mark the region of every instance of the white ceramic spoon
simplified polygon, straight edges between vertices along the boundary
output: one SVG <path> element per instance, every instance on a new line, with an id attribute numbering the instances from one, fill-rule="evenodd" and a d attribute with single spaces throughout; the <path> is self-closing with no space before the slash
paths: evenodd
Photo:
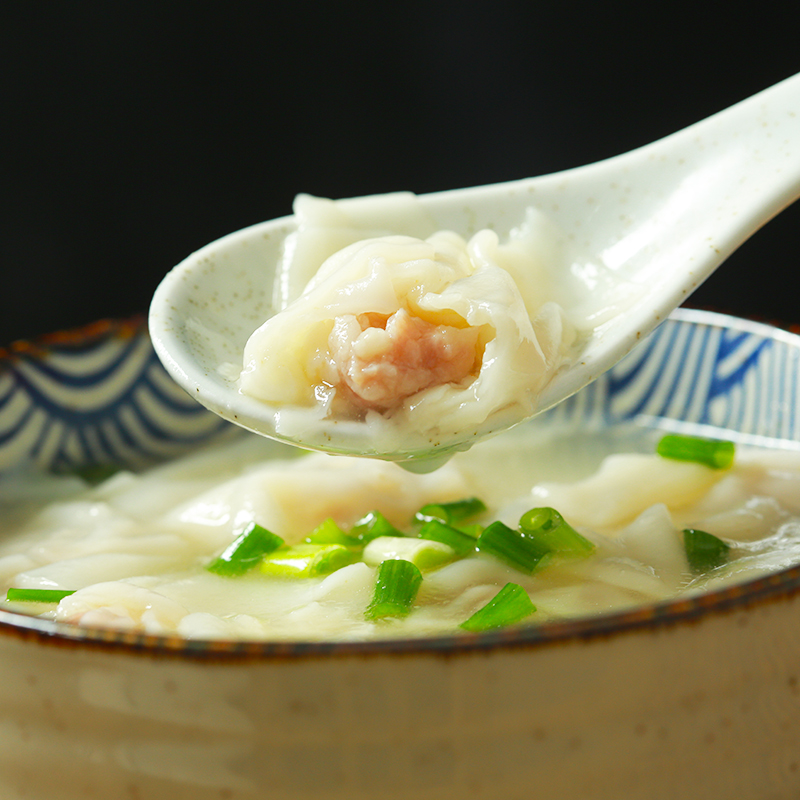
<path id="1" fill-rule="evenodd" d="M 525 209 L 533 205 L 550 217 L 583 251 L 644 288 L 642 300 L 591 336 L 575 364 L 556 374 L 540 396 L 538 413 L 564 400 L 614 365 L 651 331 L 756 230 L 800 196 L 800 74 L 705 120 L 640 149 L 594 164 L 538 178 L 419 196 L 437 229 L 450 229 L 466 235 L 485 227 L 493 227 L 501 236 L 523 220 Z M 245 340 L 272 313 L 272 280 L 284 237 L 296 228 L 293 216 L 254 225 L 207 245 L 174 268 L 157 288 L 148 320 L 156 351 L 174 379 L 207 408 L 244 427 L 270 437 L 289 440 L 275 433 L 276 408 L 239 393 L 236 383 L 218 370 L 220 363 L 240 363 Z M 423 472 L 434 467 L 452 451 L 465 448 L 465 441 L 432 454 L 366 452 Z M 341 453 L 360 453 L 365 445 L 342 436 L 326 442 L 291 441 L 302 447 Z"/>

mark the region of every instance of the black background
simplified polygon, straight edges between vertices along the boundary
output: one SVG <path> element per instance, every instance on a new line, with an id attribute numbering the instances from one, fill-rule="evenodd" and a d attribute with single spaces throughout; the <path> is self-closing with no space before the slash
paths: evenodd
<path id="1" fill-rule="evenodd" d="M 800 15 L 795 4 L 466 2 L 222 4 L 159 2 L 22 3 L 0 15 L 0 112 L 2 116 L 2 206 L 0 210 L 0 345 L 46 332 L 144 311 L 161 276 L 190 252 L 231 230 L 289 213 L 298 190 L 335 198 L 402 189 L 425 192 L 544 174 L 608 157 L 671 133 L 800 71 Z M 692 303 L 764 318 L 800 323 L 797 288 L 800 205 L 794 205 L 759 232 L 694 295 Z"/>

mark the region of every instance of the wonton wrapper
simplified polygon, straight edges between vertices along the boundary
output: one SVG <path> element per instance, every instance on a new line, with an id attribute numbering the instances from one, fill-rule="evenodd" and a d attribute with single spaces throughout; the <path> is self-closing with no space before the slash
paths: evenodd
<path id="1" fill-rule="evenodd" d="M 357 241 L 328 258 L 297 299 L 259 328 L 247 342 L 240 382 L 241 392 L 292 412 L 279 415 L 277 432 L 289 434 L 327 420 L 354 421 L 371 428 L 371 438 L 377 447 L 411 449 L 444 443 L 464 432 L 504 427 L 533 414 L 538 394 L 564 359 L 575 333 L 557 304 L 545 301 L 532 319 L 513 277 L 501 265 L 504 250 L 495 233 L 484 229 L 467 242 L 453 232 L 438 232 L 424 240 L 408 236 L 387 236 Z M 356 400 L 346 384 L 332 334 L 335 326 L 364 314 L 386 318 L 401 310 L 425 325 L 471 331 L 474 355 L 466 372 L 376 406 Z"/>

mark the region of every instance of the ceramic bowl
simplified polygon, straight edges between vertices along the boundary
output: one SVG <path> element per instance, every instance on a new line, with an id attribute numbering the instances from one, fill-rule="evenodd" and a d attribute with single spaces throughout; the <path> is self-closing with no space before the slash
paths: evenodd
<path id="1" fill-rule="evenodd" d="M 303 800 L 438 800 L 547 798 L 551 800 L 796 799 L 800 794 L 800 566 L 771 576 L 707 595 L 601 617 L 513 631 L 439 639 L 343 644 L 206 642 L 77 628 L 0 611 L 0 796 L 5 800 L 253 800 L 260 798 Z M 168 379 L 153 352 L 143 321 L 134 319 L 0 350 L 0 468 L 7 470 L 26 460 L 55 469 L 107 462 L 137 466 L 178 454 L 213 436 L 244 435 L 201 408 Z M 795 448 L 800 440 L 800 337 L 773 327 L 706 312 L 679 310 L 629 357 L 591 386 L 549 413 L 554 421 L 586 425 L 625 420 L 677 430 L 724 431 L 736 440 Z"/>

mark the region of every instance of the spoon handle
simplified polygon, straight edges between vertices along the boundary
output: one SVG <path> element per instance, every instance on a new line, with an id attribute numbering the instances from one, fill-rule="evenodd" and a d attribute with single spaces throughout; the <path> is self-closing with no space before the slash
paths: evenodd
<path id="1" fill-rule="evenodd" d="M 608 267 L 638 284 L 659 280 L 665 269 L 685 275 L 684 288 L 695 288 L 737 248 L 770 219 L 800 197 L 800 73 L 764 91 L 687 128 L 629 153 L 561 174 L 536 182 L 539 197 L 557 187 L 572 198 L 566 213 L 574 217 L 580 201 L 591 207 L 593 196 L 606 198 L 590 214 L 584 213 L 583 234 Z M 679 296 L 664 296 L 664 311 L 681 303 Z M 603 245 L 597 233 L 616 229 L 617 235 Z M 682 280 L 676 277 L 672 284 L 679 287 Z"/>
<path id="2" fill-rule="evenodd" d="M 708 236 L 708 246 L 715 249 L 720 262 L 759 228 L 800 196 L 800 73 L 675 135 L 652 147 L 656 155 L 662 143 L 665 151 L 673 147 L 673 158 L 679 157 L 688 175 L 694 166 L 695 174 L 685 187 L 684 194 L 699 193 L 698 197 L 686 204 L 694 207 L 701 201 L 710 204 L 704 215 Z"/>
<path id="3" fill-rule="evenodd" d="M 536 197 L 547 199 L 556 215 L 563 213 L 565 224 L 583 210 L 578 241 L 620 277 L 641 290 L 640 300 L 614 319 L 607 329 L 598 333 L 578 364 L 556 376 L 540 397 L 542 409 L 561 401 L 614 365 L 688 297 L 730 254 L 776 214 L 800 197 L 800 75 L 796 75 L 734 106 L 674 134 L 621 156 L 536 181 Z M 569 203 L 556 208 L 557 197 L 569 197 Z"/>

